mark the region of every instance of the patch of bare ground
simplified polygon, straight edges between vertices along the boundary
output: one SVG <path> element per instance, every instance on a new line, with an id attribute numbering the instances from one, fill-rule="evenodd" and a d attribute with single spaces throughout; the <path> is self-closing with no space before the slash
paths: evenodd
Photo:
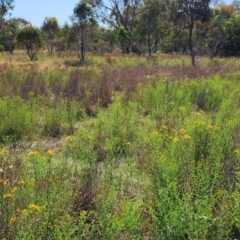
<path id="1" fill-rule="evenodd" d="M 49 138 L 40 140 L 36 141 L 33 141 L 28 147 L 29 150 L 42 150 L 46 151 L 51 150 L 54 152 L 59 152 L 62 148 L 64 144 L 64 143 L 61 139 L 53 138 Z"/>

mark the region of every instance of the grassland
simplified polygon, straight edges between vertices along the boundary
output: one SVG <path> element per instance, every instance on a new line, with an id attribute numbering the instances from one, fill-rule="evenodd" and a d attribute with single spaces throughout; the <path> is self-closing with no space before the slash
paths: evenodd
<path id="1" fill-rule="evenodd" d="M 0 239 L 32 239 L 105 239 L 240 239 L 240 61 L 236 59 L 215 59 L 211 61 L 205 58 L 199 58 L 196 67 L 190 66 L 190 59 L 184 56 L 161 55 L 149 61 L 141 57 L 109 55 L 102 56 L 90 55 L 85 66 L 78 66 L 78 62 L 70 52 L 50 57 L 41 54 L 36 62 L 30 63 L 20 51 L 13 56 L 2 54 L 0 58 L 0 227 Z"/>

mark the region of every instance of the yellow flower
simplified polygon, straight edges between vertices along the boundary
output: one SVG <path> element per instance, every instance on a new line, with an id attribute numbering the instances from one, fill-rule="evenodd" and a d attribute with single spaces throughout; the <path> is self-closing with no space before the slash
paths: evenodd
<path id="1" fill-rule="evenodd" d="M 125 142 L 127 143 L 125 144 L 130 146 L 131 144 L 131 142 Z"/>
<path id="2" fill-rule="evenodd" d="M 17 217 L 15 216 L 11 218 L 10 219 L 9 223 L 12 224 L 16 222 L 17 221 Z"/>
<path id="3" fill-rule="evenodd" d="M 197 115 L 195 116 L 199 116 L 203 115 L 199 112 L 194 113 Z"/>
<path id="4" fill-rule="evenodd" d="M 4 186 L 7 185 L 7 181 L 5 180 L 0 180 L 0 185 Z"/>
<path id="5" fill-rule="evenodd" d="M 88 139 L 93 139 L 93 136 L 89 135 L 88 134 Z"/>
<path id="6" fill-rule="evenodd" d="M 196 126 L 205 125 L 205 122 L 195 121 L 194 122 L 195 127 Z"/>
<path id="7" fill-rule="evenodd" d="M 25 181 L 22 179 L 18 181 L 18 184 L 21 185 L 25 184 Z"/>
<path id="8" fill-rule="evenodd" d="M 67 136 L 65 139 L 66 142 L 71 142 L 72 141 L 72 137 L 71 136 Z"/>
<path id="9" fill-rule="evenodd" d="M 11 190 L 12 195 L 13 194 L 17 191 L 17 187 L 13 187 Z"/>
<path id="10" fill-rule="evenodd" d="M 172 141 L 175 143 L 179 142 L 178 141 L 178 138 L 176 137 L 174 137 Z"/>
<path id="11" fill-rule="evenodd" d="M 36 151 L 30 151 L 28 154 L 29 157 L 35 156 L 39 153 Z"/>
<path id="12" fill-rule="evenodd" d="M 21 212 L 23 216 L 28 216 L 28 214 L 29 214 L 27 209 L 23 209 Z"/>
<path id="13" fill-rule="evenodd" d="M 27 184 L 28 186 L 33 187 L 35 186 L 34 182 L 30 181 L 28 181 Z"/>
<path id="14" fill-rule="evenodd" d="M 162 125 L 162 129 L 167 130 L 169 128 L 165 125 Z"/>
<path id="15" fill-rule="evenodd" d="M 239 155 L 240 153 L 240 151 L 236 149 L 233 151 L 234 154 Z"/>
<path id="16" fill-rule="evenodd" d="M 151 134 L 155 136 L 159 135 L 157 134 L 159 133 L 155 130 L 156 131 L 152 131 Z"/>
<path id="17" fill-rule="evenodd" d="M 192 138 L 191 137 L 191 136 L 187 134 L 186 134 L 182 137 L 187 140 Z"/>
<path id="18" fill-rule="evenodd" d="M 0 152 L 0 156 L 4 156 L 5 154 L 4 150 L 1 150 Z"/>
<path id="19" fill-rule="evenodd" d="M 52 156 L 54 154 L 53 150 L 50 150 L 50 148 L 47 152 L 47 154 Z"/>
<path id="20" fill-rule="evenodd" d="M 11 198 L 13 195 L 10 193 L 6 193 L 8 194 L 4 194 L 3 197 L 4 198 Z"/>
<path id="21" fill-rule="evenodd" d="M 194 125 L 200 125 L 200 122 L 198 121 L 194 121 Z"/>
<path id="22" fill-rule="evenodd" d="M 39 206 L 35 204 L 30 204 L 29 207 L 29 209 L 33 211 L 38 212 L 40 211 L 40 206 Z"/>
<path id="23" fill-rule="evenodd" d="M 184 134 L 186 132 L 184 128 L 181 128 L 180 131 L 180 133 Z"/>

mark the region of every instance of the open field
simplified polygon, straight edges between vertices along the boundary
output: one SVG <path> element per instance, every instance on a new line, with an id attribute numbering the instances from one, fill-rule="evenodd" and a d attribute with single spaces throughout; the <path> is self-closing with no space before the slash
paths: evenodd
<path id="1" fill-rule="evenodd" d="M 57 239 L 130 239 L 240 239 L 240 60 L 235 58 L 210 60 L 198 57 L 196 67 L 190 66 L 190 57 L 161 54 L 149 60 L 143 57 L 115 55 L 89 55 L 85 65 L 80 67 L 72 52 L 50 57 L 40 53 L 37 61 L 29 62 L 24 53 L 18 52 L 12 56 L 1 53 L 0 58 L 0 228 L 0 239 Z"/>

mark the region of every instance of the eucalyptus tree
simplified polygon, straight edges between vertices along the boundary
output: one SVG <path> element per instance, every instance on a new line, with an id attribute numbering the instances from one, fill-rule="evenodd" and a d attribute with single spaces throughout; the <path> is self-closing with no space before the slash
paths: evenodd
<path id="1" fill-rule="evenodd" d="M 36 55 L 42 46 L 42 41 L 41 37 L 40 32 L 39 30 L 30 25 L 25 26 L 22 30 L 20 30 L 17 36 L 17 40 L 21 47 L 25 48 L 25 49 L 27 53 L 31 60 L 32 62 L 36 56 Z"/>
<path id="2" fill-rule="evenodd" d="M 128 33 L 124 27 L 125 26 L 120 26 L 120 27 L 117 32 L 117 39 L 121 46 L 122 51 L 123 55 L 125 52 L 129 52 L 124 50 L 127 49 L 128 49 L 129 44 L 130 46 L 130 41 L 131 41 Z"/>
<path id="3" fill-rule="evenodd" d="M 222 47 L 226 42 L 229 37 L 229 31 L 226 31 L 230 28 L 228 28 L 230 25 L 229 19 L 234 16 L 237 12 L 237 9 L 235 5 L 228 5 L 222 4 L 213 9 L 213 15 L 211 20 L 208 25 L 208 30 L 207 43 L 210 53 L 210 58 L 213 59 L 217 54 L 223 50 Z"/>
<path id="4" fill-rule="evenodd" d="M 0 0 L 0 50 L 6 50 L 6 41 L 11 34 L 8 34 L 8 36 L 5 34 L 9 32 L 5 30 L 8 28 L 11 28 L 11 30 L 10 32 L 12 33 L 13 28 L 7 24 L 9 26 L 5 26 L 6 22 L 5 17 L 9 11 L 13 9 L 15 7 L 13 6 L 14 0 Z"/>
<path id="5" fill-rule="evenodd" d="M 0 0 L 0 29 L 1 29 L 4 23 L 4 18 L 7 13 L 11 10 L 13 10 L 14 6 L 13 3 L 14 5 L 14 0 Z"/>
<path id="6" fill-rule="evenodd" d="M 81 1 L 75 6 L 74 10 L 74 14 L 72 17 L 72 21 L 76 23 L 79 27 L 80 33 L 80 48 L 78 52 L 78 55 L 82 63 L 85 59 L 86 43 L 87 32 L 89 25 L 95 23 L 93 15 L 92 7 L 87 3 L 83 1 Z"/>
<path id="7" fill-rule="evenodd" d="M 63 27 L 60 27 L 58 32 L 56 41 L 55 42 L 55 47 L 56 51 L 58 54 L 60 56 L 62 52 L 69 49 L 70 47 L 70 43 L 69 45 L 68 39 L 69 35 L 70 27 L 66 22 Z"/>
<path id="8" fill-rule="evenodd" d="M 178 15 L 180 19 L 188 30 L 188 46 L 190 53 L 191 57 L 192 65 L 195 66 L 195 50 L 194 52 L 192 37 L 193 39 L 193 32 L 195 25 L 196 21 L 204 22 L 209 21 L 211 17 L 211 13 L 210 2 L 212 0 L 177 0 Z"/>
<path id="9" fill-rule="evenodd" d="M 4 51 L 8 51 L 12 55 L 16 44 L 16 41 L 17 33 L 19 29 L 16 19 L 12 19 L 5 22 L 1 29 L 0 41 L 1 45 L 2 46 Z"/>
<path id="10" fill-rule="evenodd" d="M 4 25 L 3 25 L 1 30 L 2 34 L 0 38 L 0 41 L 3 46 L 5 51 L 7 51 L 11 54 L 13 54 L 13 52 L 17 44 L 17 35 L 20 30 L 29 23 L 29 22 L 22 18 L 12 18 L 12 19 L 5 21 Z"/>
<path id="11" fill-rule="evenodd" d="M 105 24 L 106 24 L 111 28 L 118 30 L 118 29 L 123 27 L 127 33 L 130 39 L 129 45 L 125 47 L 127 47 L 127 52 L 130 52 L 133 31 L 135 26 L 135 21 L 140 7 L 143 2 L 143 0 L 88 0 L 92 3 L 96 10 L 96 14 L 99 19 Z"/>
<path id="12" fill-rule="evenodd" d="M 42 25 L 41 29 L 43 33 L 44 40 L 46 41 L 47 45 L 47 49 L 50 55 L 52 55 L 54 46 L 56 45 L 56 43 L 59 31 L 60 30 L 58 22 L 56 18 L 54 17 L 46 17 Z"/>
<path id="13" fill-rule="evenodd" d="M 239 46 L 240 38 L 240 14 L 233 14 L 228 20 L 225 25 L 226 33 L 227 37 L 224 43 L 221 47 L 222 55 L 225 56 L 235 56 L 239 57 L 240 55 L 240 44 Z"/>
<path id="14" fill-rule="evenodd" d="M 139 43 L 147 45 L 148 52 L 148 56 L 151 57 L 153 51 L 155 51 L 158 49 L 159 41 L 165 30 L 166 30 L 164 26 L 165 26 L 166 21 L 165 16 L 165 12 L 166 8 L 164 2 L 160 0 L 144 0 L 142 7 L 139 10 L 136 23 L 135 32 L 137 32 L 138 38 Z"/>

